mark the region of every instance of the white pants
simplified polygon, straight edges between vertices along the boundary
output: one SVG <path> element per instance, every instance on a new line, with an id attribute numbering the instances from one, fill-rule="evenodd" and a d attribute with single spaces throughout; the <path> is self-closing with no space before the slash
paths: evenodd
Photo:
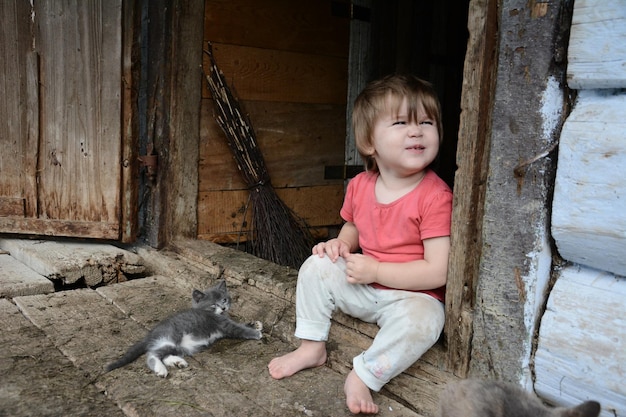
<path id="1" fill-rule="evenodd" d="M 313 255 L 304 262 L 299 271 L 296 295 L 296 337 L 313 341 L 327 341 L 329 332 L 332 312 L 337 308 L 349 315 L 369 323 L 376 323 L 380 328 L 370 348 L 353 359 L 353 368 L 358 376 L 371 390 L 378 391 L 389 381 L 409 367 L 437 342 L 444 325 L 444 305 L 436 299 L 423 293 L 399 290 L 376 289 L 369 285 L 351 284 L 347 282 L 345 261 L 341 257 L 334 263 L 326 256 Z"/>

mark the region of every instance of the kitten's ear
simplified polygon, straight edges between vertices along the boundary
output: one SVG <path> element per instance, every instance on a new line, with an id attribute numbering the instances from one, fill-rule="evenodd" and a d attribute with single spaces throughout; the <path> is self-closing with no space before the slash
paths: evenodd
<path id="1" fill-rule="evenodd" d="M 587 401 L 575 407 L 570 409 L 563 413 L 563 417 L 596 417 L 600 414 L 601 408 L 600 404 L 595 401 Z"/>
<path id="2" fill-rule="evenodd" d="M 221 290 L 226 290 L 226 282 L 227 281 L 223 280 L 218 284 L 218 289 Z"/>
<path id="3" fill-rule="evenodd" d="M 194 289 L 192 293 L 192 297 L 193 301 L 198 302 L 203 299 L 205 295 L 203 292 L 196 289 Z"/>

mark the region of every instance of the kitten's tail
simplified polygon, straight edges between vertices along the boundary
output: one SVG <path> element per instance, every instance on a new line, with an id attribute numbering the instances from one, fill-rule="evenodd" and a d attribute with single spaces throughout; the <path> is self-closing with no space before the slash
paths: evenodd
<path id="1" fill-rule="evenodd" d="M 124 355 L 119 359 L 105 366 L 105 373 L 113 370 L 124 366 L 133 362 L 147 351 L 147 344 L 145 340 L 141 340 L 134 345 L 130 347 Z"/>

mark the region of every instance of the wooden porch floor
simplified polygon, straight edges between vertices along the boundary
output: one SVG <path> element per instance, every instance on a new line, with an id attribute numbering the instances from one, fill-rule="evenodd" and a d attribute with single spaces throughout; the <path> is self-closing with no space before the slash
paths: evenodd
<path id="1" fill-rule="evenodd" d="M 350 416 L 344 401 L 343 382 L 353 356 L 370 343 L 372 327 L 339 315 L 331 333 L 328 365 L 305 371 L 285 380 L 276 381 L 269 376 L 266 366 L 270 359 L 293 349 L 297 342 L 293 337 L 294 315 L 295 271 L 266 262 L 243 253 L 200 241 L 178 242 L 174 251 L 156 251 L 142 247 L 127 248 L 145 261 L 145 277 L 96 288 L 83 288 L 28 295 L 6 296 L 0 300 L 0 350 L 2 381 L 0 385 L 0 415 L 25 416 L 50 416 L 54 415 L 113 416 Z M 264 325 L 264 338 L 259 341 L 220 341 L 209 350 L 198 354 L 189 360 L 190 366 L 182 370 L 174 369 L 166 379 L 159 378 L 146 368 L 144 357 L 124 368 L 103 375 L 102 366 L 123 353 L 130 344 L 139 339 L 157 322 L 173 312 L 189 307 L 192 288 L 207 288 L 218 279 L 226 279 L 233 299 L 232 316 L 245 321 L 260 320 Z M 439 391 L 447 380 L 446 374 L 436 371 L 433 365 L 421 361 L 374 396 L 380 407 L 380 416 L 402 416 L 413 417 L 434 415 Z M 0 264 L 0 288 L 5 288 L 7 269 Z"/>

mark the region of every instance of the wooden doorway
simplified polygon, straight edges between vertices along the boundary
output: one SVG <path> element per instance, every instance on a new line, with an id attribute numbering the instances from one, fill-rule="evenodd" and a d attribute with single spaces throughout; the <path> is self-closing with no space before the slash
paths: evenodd
<path id="1" fill-rule="evenodd" d="M 433 351 L 436 358 L 433 363 L 444 364 L 446 370 L 460 377 L 467 377 L 472 348 L 475 289 L 478 278 L 482 247 L 482 229 L 486 178 L 488 168 L 490 117 L 495 76 L 497 38 L 497 0 L 467 0 L 460 3 L 450 0 L 439 2 L 428 0 L 415 1 L 407 0 L 354 0 L 351 34 L 349 102 L 353 101 L 366 82 L 392 72 L 411 72 L 432 82 L 439 92 L 444 122 L 444 144 L 440 151 L 438 174 L 454 188 L 454 200 L 451 239 L 451 248 L 446 295 L 446 320 L 444 344 Z M 353 166 L 360 163 L 353 138 L 349 137 L 346 146 L 346 165 Z"/>
<path id="2" fill-rule="evenodd" d="M 131 138 L 130 90 L 132 82 L 130 63 L 132 12 L 131 2 L 116 1 L 55 1 L 31 2 L 14 0 L 0 2 L 1 39 L 0 52 L 4 73 L 2 89 L 4 98 L 0 103 L 0 233 L 81 237 L 128 241 L 134 239 L 136 222 L 131 214 L 133 197 L 136 163 Z"/>

